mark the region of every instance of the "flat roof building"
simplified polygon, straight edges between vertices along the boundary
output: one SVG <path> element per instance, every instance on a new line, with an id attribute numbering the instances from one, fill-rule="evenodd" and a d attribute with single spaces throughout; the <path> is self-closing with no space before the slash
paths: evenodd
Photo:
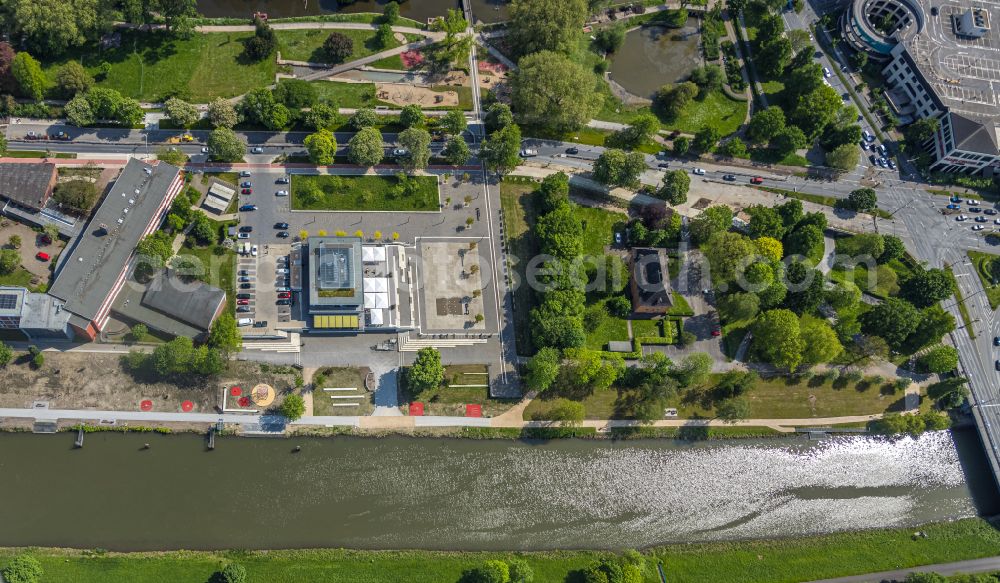
<path id="1" fill-rule="evenodd" d="M 1000 61 L 995 56 L 1000 47 L 1000 30 L 993 26 L 990 10 L 984 5 L 967 1 L 931 6 L 930 0 L 852 0 L 844 14 L 841 24 L 845 40 L 856 50 L 866 52 L 871 58 L 884 64 L 882 72 L 888 86 L 885 96 L 900 121 L 906 123 L 926 118 L 937 118 L 941 122 L 937 134 L 922 145 L 932 158 L 931 171 L 992 174 L 1000 173 Z"/>
<path id="2" fill-rule="evenodd" d="M 57 170 L 54 163 L 29 163 L 0 163 L 0 196 L 21 207 L 36 212 L 43 210 L 52 194 L 57 181 Z"/>
<path id="3" fill-rule="evenodd" d="M 68 325 L 70 313 L 64 310 L 62 302 L 47 294 L 35 293 L 20 287 L 0 287 L 0 329 L 19 329 L 30 339 L 71 339 L 72 335 Z"/>
<path id="4" fill-rule="evenodd" d="M 180 168 L 161 162 L 153 166 L 132 158 L 128 163 L 83 231 L 63 254 L 48 293 L 64 303 L 64 309 L 71 313 L 69 324 L 77 335 L 94 340 L 107 323 L 112 303 L 121 289 L 127 274 L 134 262 L 136 246 L 142 238 L 157 230 L 171 204 L 183 185 Z"/>
<path id="5" fill-rule="evenodd" d="M 209 331 L 216 318 L 221 314 L 226 304 L 226 291 L 197 280 L 189 280 L 170 270 L 160 270 L 148 283 L 141 284 L 130 277 L 113 303 L 112 311 L 126 319 L 142 323 L 153 329 L 172 335 L 200 339 Z"/>

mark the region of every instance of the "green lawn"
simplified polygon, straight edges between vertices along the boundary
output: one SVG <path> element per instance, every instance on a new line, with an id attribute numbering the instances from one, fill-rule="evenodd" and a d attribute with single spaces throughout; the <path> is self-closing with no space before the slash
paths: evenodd
<path id="1" fill-rule="evenodd" d="M 341 211 L 352 210 L 385 211 L 438 211 L 440 203 L 437 176 L 413 176 L 406 179 L 413 189 L 409 192 L 400 192 L 402 184 L 397 176 L 336 176 L 332 175 L 312 176 L 294 175 L 291 186 L 292 210 L 318 210 Z"/>
<path id="2" fill-rule="evenodd" d="M 574 214 L 581 221 L 583 228 L 583 255 L 598 256 L 605 256 L 604 248 L 613 242 L 614 230 L 623 230 L 628 220 L 627 214 L 609 211 L 604 209 L 590 207 L 576 206 Z"/>
<path id="3" fill-rule="evenodd" d="M 585 347 L 594 350 L 607 350 L 607 344 L 611 341 L 628 341 L 628 334 L 627 323 L 625 319 L 616 317 L 609 314 L 603 318 L 600 324 L 596 329 L 587 331 Z M 587 302 L 587 306 L 602 304 L 606 304 L 607 298 L 594 301 L 588 298 Z"/>
<path id="4" fill-rule="evenodd" d="M 339 107 L 350 108 L 375 107 L 379 103 L 376 97 L 375 83 L 354 83 L 330 81 L 312 81 L 312 85 L 316 87 L 320 101 L 330 101 Z"/>
<path id="5" fill-rule="evenodd" d="M 717 128 L 723 136 L 732 134 L 743 124 L 749 103 L 731 99 L 720 90 L 709 93 L 703 100 L 693 99 L 675 120 L 668 121 L 660 119 L 664 129 L 680 131 L 689 134 L 693 134 L 706 125 Z M 628 123 L 639 114 L 651 112 L 650 107 L 627 107 L 608 93 L 602 110 L 594 117 L 600 120 Z"/>
<path id="6" fill-rule="evenodd" d="M 504 233 L 508 250 L 508 257 L 511 262 L 510 269 L 513 282 L 515 343 L 517 354 L 527 356 L 533 354 L 534 350 L 531 339 L 529 314 L 535 299 L 533 291 L 524 282 L 525 264 L 537 254 L 538 247 L 536 239 L 531 231 L 534 225 L 534 214 L 532 194 L 535 190 L 534 184 L 518 184 L 506 180 L 500 184 L 501 207 L 504 221 Z"/>
<path id="7" fill-rule="evenodd" d="M 319 416 L 336 415 L 369 415 L 374 408 L 370 394 L 364 388 L 364 374 L 361 369 L 344 367 L 323 367 L 313 376 L 313 415 Z M 352 402 L 360 402 L 359 407 L 334 407 L 333 404 L 338 401 L 343 403 L 348 400 L 335 399 L 331 396 L 342 396 L 355 394 L 350 392 L 334 392 L 324 391 L 323 388 L 354 388 L 365 398 L 349 400 Z"/>
<path id="8" fill-rule="evenodd" d="M 75 159 L 78 155 L 75 153 L 53 153 L 42 151 L 14 150 L 9 150 L 4 155 L 5 157 L 18 158 L 44 158 L 48 157 L 60 159 Z"/>
<path id="9" fill-rule="evenodd" d="M 751 418 L 791 419 L 875 414 L 901 410 L 904 396 L 901 392 L 893 394 L 889 389 L 866 380 L 855 383 L 840 379 L 833 383 L 817 379 L 807 380 L 788 377 L 774 377 L 759 380 L 747 395 L 751 405 Z M 676 407 L 680 418 L 714 418 L 715 413 L 710 391 L 718 375 L 713 375 L 712 379 L 703 386 L 687 389 L 669 402 L 669 406 Z M 582 400 L 587 419 L 630 418 L 629 412 L 620 407 L 618 390 L 612 389 L 596 392 Z M 535 399 L 524 412 L 524 419 L 544 418 L 553 401 L 549 399 Z"/>
<path id="10" fill-rule="evenodd" d="M 215 250 L 216 246 L 207 246 L 203 247 L 183 247 L 179 253 L 193 256 L 200 260 L 205 270 L 204 274 L 198 279 L 226 291 L 230 306 L 234 305 L 236 253 L 231 250 L 226 250 L 221 254 L 216 254 Z"/>
<path id="11" fill-rule="evenodd" d="M 375 30 L 354 30 L 302 29 L 300 30 L 274 30 L 277 36 L 282 59 L 322 63 L 327 63 L 328 59 L 322 48 L 324 42 L 332 32 L 337 32 L 351 38 L 353 42 L 354 52 L 344 62 L 360 59 L 378 52 L 398 47 L 401 44 L 394 39 L 385 47 L 379 47 L 375 42 Z"/>
<path id="12" fill-rule="evenodd" d="M 393 55 L 373 62 L 369 64 L 370 67 L 378 69 L 384 69 L 401 71 L 405 71 L 407 70 L 403 63 L 400 55 Z"/>
<path id="13" fill-rule="evenodd" d="M 0 285 L 9 286 L 31 288 L 30 282 L 33 277 L 32 274 L 22 267 L 18 266 L 12 273 L 0 275 Z"/>
<path id="14" fill-rule="evenodd" d="M 631 322 L 633 336 L 637 338 L 646 337 L 658 337 L 662 336 L 662 333 L 659 320 L 645 319 L 636 319 Z"/>
<path id="15" fill-rule="evenodd" d="M 990 264 L 999 257 L 995 255 L 976 251 L 968 251 L 967 254 L 972 261 L 978 276 L 984 289 L 992 309 L 995 310 L 1000 306 L 1000 287 L 994 284 L 992 276 L 990 272 Z"/>
<path id="16" fill-rule="evenodd" d="M 119 90 L 123 95 L 145 101 L 160 101 L 170 95 L 177 95 L 196 103 L 205 103 L 216 97 L 233 97 L 273 82 L 276 66 L 273 58 L 256 63 L 245 63 L 240 57 L 245 39 L 253 33 L 217 33 L 195 34 L 189 39 L 171 38 L 155 33 L 137 33 L 122 31 L 121 47 L 102 52 L 95 48 L 87 48 L 70 56 L 82 62 L 91 74 L 97 76 L 97 69 L 102 61 L 108 61 L 112 66 L 111 72 L 96 85 Z M 43 63 L 45 71 L 52 84 L 61 61 Z"/>
<path id="17" fill-rule="evenodd" d="M 195 551 L 127 554 L 74 550 L 36 549 L 31 552 L 42 563 L 45 583 L 204 583 L 228 561 L 239 561 L 248 569 L 248 583 L 317 583 L 333 581 L 355 581 L 361 583 L 434 583 L 459 581 L 464 573 L 491 559 L 523 558 L 533 569 L 536 582 L 557 583 L 568 581 L 593 561 L 610 553 L 594 551 L 560 551 L 525 553 L 406 551 L 361 551 L 328 549 L 261 551 Z M 1000 544 L 1000 532 L 983 519 L 974 518 L 945 523 L 932 523 L 919 527 L 929 536 L 914 539 L 912 527 L 831 534 L 823 536 L 663 546 L 649 549 L 642 583 L 657 582 L 656 563 L 661 561 L 672 582 L 689 583 L 708 581 L 715 583 L 787 583 L 992 556 Z M 0 566 L 18 551 L 5 548 L 0 554 Z"/>

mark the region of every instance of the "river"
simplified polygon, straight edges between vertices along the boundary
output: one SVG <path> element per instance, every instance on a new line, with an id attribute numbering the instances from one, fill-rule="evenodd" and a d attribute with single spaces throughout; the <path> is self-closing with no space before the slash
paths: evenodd
<path id="1" fill-rule="evenodd" d="M 755 441 L 713 442 L 559 440 L 535 444 L 512 441 L 390 437 L 381 439 L 348 437 L 275 439 L 219 438 L 216 451 L 205 451 L 203 439 L 195 435 L 88 434 L 83 449 L 72 449 L 73 435 L 0 434 L 0 546 L 58 546 L 120 550 L 313 547 L 479 549 L 619 548 L 675 542 L 804 535 L 843 530 L 911 525 L 976 515 L 957 449 L 948 431 L 892 441 L 867 437 L 844 437 L 815 442 L 794 438 Z"/>

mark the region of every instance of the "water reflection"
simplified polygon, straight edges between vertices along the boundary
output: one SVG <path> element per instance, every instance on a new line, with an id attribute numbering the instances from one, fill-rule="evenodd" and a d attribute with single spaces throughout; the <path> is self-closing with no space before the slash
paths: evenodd
<path id="1" fill-rule="evenodd" d="M 204 453 L 197 437 L 89 435 L 84 450 L 72 451 L 70 436 L 0 435 L 0 496 L 6 501 L 0 508 L 0 545 L 98 546 L 111 549 L 336 547 L 377 548 L 525 549 L 597 547 L 639 547 L 667 542 L 803 535 L 841 530 L 911 525 L 975 514 L 954 444 L 946 431 L 892 442 L 866 437 L 839 438 L 817 443 L 786 439 L 747 443 L 600 442 L 567 441 L 533 445 L 510 442 L 390 438 L 384 439 L 271 440 L 221 439 L 215 452 Z M 102 524 L 100 529 L 78 529 L 78 524 Z M 295 444 L 303 445 L 301 453 L 289 454 Z M 142 452 L 142 443 L 152 441 L 152 449 Z"/>
<path id="2" fill-rule="evenodd" d="M 673 29 L 662 26 L 651 26 L 634 29 L 627 33 L 623 45 L 614 55 L 610 68 L 610 76 L 628 91 L 640 97 L 651 98 L 663 84 L 682 82 L 688 78 L 692 69 L 700 65 L 698 19 L 690 18 L 684 28 Z"/>

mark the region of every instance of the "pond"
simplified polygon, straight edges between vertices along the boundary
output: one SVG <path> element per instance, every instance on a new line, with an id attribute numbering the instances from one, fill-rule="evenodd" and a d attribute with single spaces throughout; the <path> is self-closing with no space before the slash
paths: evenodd
<path id="1" fill-rule="evenodd" d="M 643 98 L 650 98 L 664 85 L 685 81 L 692 70 L 703 63 L 699 47 L 700 38 L 698 20 L 691 17 L 683 28 L 670 28 L 663 26 L 646 26 L 634 29 L 627 33 L 623 45 L 613 56 L 609 71 L 611 78 L 629 92 Z"/>
<path id="2" fill-rule="evenodd" d="M 796 536 L 844 530 L 903 526 L 976 515 L 957 448 L 949 432 L 892 440 L 860 436 L 809 442 L 803 438 L 718 442 L 566 440 L 535 443 L 512 441 L 390 437 L 381 439 L 352 437 L 272 439 L 220 438 L 214 451 L 206 451 L 202 437 L 190 435 L 88 434 L 83 449 L 72 449 L 74 435 L 0 434 L 0 521 L 0 546 L 55 546 L 120 550 L 308 547 L 486 549 L 617 548 L 676 542 Z"/>

